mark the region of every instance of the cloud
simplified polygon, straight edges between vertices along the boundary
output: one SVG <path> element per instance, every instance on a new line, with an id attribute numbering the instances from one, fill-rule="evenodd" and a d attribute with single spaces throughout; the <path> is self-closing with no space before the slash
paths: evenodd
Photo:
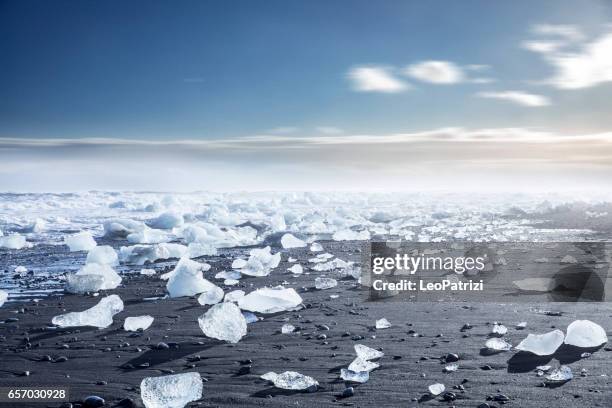
<path id="1" fill-rule="evenodd" d="M 299 129 L 298 127 L 288 126 L 283 126 L 279 127 L 273 128 L 267 131 L 270 133 L 277 134 L 288 134 L 295 133 L 300 130 Z"/>
<path id="2" fill-rule="evenodd" d="M 541 82 L 559 89 L 571 90 L 588 88 L 612 81 L 612 32 L 608 32 L 589 42 L 584 40 L 584 36 L 575 26 L 563 26 L 541 25 L 535 27 L 534 32 L 542 35 L 555 37 L 552 39 L 529 41 L 523 43 L 523 47 L 530 51 L 538 53 L 543 56 L 544 60 L 554 68 L 554 74 Z"/>
<path id="3" fill-rule="evenodd" d="M 448 61 L 425 61 L 412 64 L 405 68 L 405 74 L 415 79 L 425 82 L 436 84 L 453 84 L 461 82 L 465 79 L 465 75 L 460 67 L 453 63 Z"/>
<path id="4" fill-rule="evenodd" d="M 328 126 L 319 126 L 314 129 L 320 133 L 330 135 L 335 135 L 344 133 L 344 130 L 340 128 L 336 127 Z"/>
<path id="5" fill-rule="evenodd" d="M 476 94 L 477 97 L 486 98 L 497 99 L 509 101 L 519 105 L 530 107 L 541 107 L 550 105 L 550 101 L 547 97 L 540 95 L 528 93 L 521 91 L 503 91 L 499 92 L 480 92 Z"/>
<path id="6" fill-rule="evenodd" d="M 352 83 L 354 91 L 363 92 L 397 93 L 407 90 L 410 86 L 393 75 L 388 67 L 378 66 L 358 66 L 353 68 L 349 71 L 348 76 Z"/>

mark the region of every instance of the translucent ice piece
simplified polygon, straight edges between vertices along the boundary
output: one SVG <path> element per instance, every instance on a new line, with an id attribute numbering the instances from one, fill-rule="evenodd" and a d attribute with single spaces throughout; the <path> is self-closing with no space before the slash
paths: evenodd
<path id="1" fill-rule="evenodd" d="M 546 376 L 546 381 L 553 383 L 561 383 L 569 381 L 573 378 L 573 374 L 571 368 L 568 366 L 562 366 L 557 369 L 553 370 L 550 374 Z"/>
<path id="2" fill-rule="evenodd" d="M 337 286 L 339 284 L 338 283 L 335 279 L 322 277 L 317 277 L 315 280 L 315 288 L 320 290 L 329 289 Z"/>
<path id="3" fill-rule="evenodd" d="M 380 358 L 384 356 L 384 353 L 382 352 L 361 344 L 355 344 L 354 348 L 358 357 L 363 359 L 366 360 L 370 360 Z"/>
<path id="4" fill-rule="evenodd" d="M 567 334 L 564 341 L 566 344 L 578 347 L 587 348 L 593 348 L 601 345 L 607 343 L 608 339 L 605 330 L 599 325 L 588 320 L 576 320 L 569 325 L 567 329 Z"/>
<path id="5" fill-rule="evenodd" d="M 111 295 L 101 299 L 95 306 L 82 312 L 72 312 L 53 317 L 52 323 L 61 327 L 88 326 L 92 326 L 100 328 L 105 328 L 109 326 L 113 323 L 113 316 L 123 310 L 124 306 L 122 300 L 116 295 Z"/>
<path id="6" fill-rule="evenodd" d="M 127 317 L 124 322 L 124 330 L 128 331 L 132 331 L 145 330 L 149 328 L 153 322 L 154 318 L 148 315 L 142 316 Z"/>
<path id="7" fill-rule="evenodd" d="M 304 247 L 308 244 L 302 240 L 289 233 L 285 233 L 281 238 L 281 244 L 283 248 L 287 249 L 294 248 L 299 248 Z"/>
<path id="8" fill-rule="evenodd" d="M 530 334 L 514 348 L 517 350 L 526 351 L 541 356 L 545 356 L 554 354 L 564 341 L 564 333 L 558 329 L 547 333 L 539 335 Z"/>
<path id="9" fill-rule="evenodd" d="M 273 378 L 273 382 L 275 387 L 283 389 L 292 390 L 304 390 L 313 389 L 318 387 L 318 382 L 314 379 L 312 377 L 306 376 L 297 372 L 287 371 L 280 374 Z"/>
<path id="10" fill-rule="evenodd" d="M 511 350 L 512 346 L 511 344 L 500 338 L 491 338 L 486 341 L 485 345 L 486 349 L 490 351 L 491 352 L 500 352 L 507 351 Z"/>
<path id="11" fill-rule="evenodd" d="M 261 313 L 274 313 L 294 309 L 302 303 L 302 299 L 296 291 L 292 288 L 285 288 L 281 286 L 270 288 L 264 288 L 258 289 L 238 300 L 238 305 L 241 309 Z"/>
<path id="12" fill-rule="evenodd" d="M 391 327 L 391 323 L 385 318 L 381 318 L 383 319 L 376 320 L 376 324 L 375 325 L 376 329 L 385 329 Z"/>
<path id="13" fill-rule="evenodd" d="M 88 251 L 94 248 L 97 244 L 90 232 L 85 231 L 64 237 L 64 242 L 69 248 L 71 252 L 80 251 Z"/>
<path id="14" fill-rule="evenodd" d="M 247 334 L 247 323 L 239 308 L 234 304 L 230 302 L 224 302 L 212 306 L 207 312 L 198 319 L 198 323 L 204 334 L 208 337 L 214 338 L 232 343 L 237 343 L 241 338 Z"/>
<path id="15" fill-rule="evenodd" d="M 157 377 L 147 377 L 143 379 L 140 386 L 141 394 L 141 398 L 146 408 L 183 408 L 190 402 L 198 400 L 202 397 L 203 383 L 199 373 L 192 372 L 187 373 Z"/>
<path id="16" fill-rule="evenodd" d="M 342 368 L 340 374 L 340 376 L 343 380 L 353 382 L 360 383 L 364 383 L 368 381 L 369 379 L 369 372 L 366 371 L 362 372 L 355 372 L 348 369 Z"/>
<path id="17" fill-rule="evenodd" d="M 444 392 L 446 388 L 445 388 L 444 384 L 438 383 L 436 383 L 429 386 L 428 389 L 431 394 L 435 396 L 439 395 L 443 392 Z"/>
<path id="18" fill-rule="evenodd" d="M 93 248 L 89 251 L 86 259 L 86 263 L 95 263 L 103 265 L 108 265 L 113 266 L 118 265 L 119 262 L 117 254 L 113 248 L 105 245 L 106 246 L 97 246 Z"/>

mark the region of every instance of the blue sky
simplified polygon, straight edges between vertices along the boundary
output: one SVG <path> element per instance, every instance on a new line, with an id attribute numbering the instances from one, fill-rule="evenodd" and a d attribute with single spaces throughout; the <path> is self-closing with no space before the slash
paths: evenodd
<path id="1" fill-rule="evenodd" d="M 219 149 L 218 141 L 268 136 L 264 149 L 275 149 L 274 137 L 315 138 L 298 146 L 320 145 L 318 137 L 334 138 L 373 135 L 381 141 L 398 134 L 415 134 L 452 128 L 448 133 L 461 138 L 463 128 L 479 134 L 482 129 L 517 129 L 517 134 L 544 132 L 557 136 L 590 136 L 612 131 L 609 99 L 612 95 L 612 3 L 605 1 L 548 1 L 306 1 L 23 1 L 0 1 L 0 153 L 9 156 L 0 167 L 0 179 L 13 188 L 16 171 L 22 184 L 39 185 L 40 163 L 47 159 L 50 168 L 66 162 L 76 147 L 72 141 L 50 150 L 44 140 L 83 140 L 78 154 L 84 160 L 99 153 L 92 146 L 108 150 L 107 142 L 92 143 L 90 138 L 155 141 L 213 141 L 220 161 L 237 159 L 230 148 Z M 113 149 L 127 158 L 134 144 L 110 142 Z M 242 165 L 258 166 L 264 159 L 242 157 Z M 292 157 L 305 166 L 294 174 L 308 174 L 309 159 Z M 117 182 L 117 188 L 132 188 L 132 184 Z M 321 150 L 322 157 L 341 151 Z M 177 163 L 182 161 L 181 151 L 176 152 Z"/>

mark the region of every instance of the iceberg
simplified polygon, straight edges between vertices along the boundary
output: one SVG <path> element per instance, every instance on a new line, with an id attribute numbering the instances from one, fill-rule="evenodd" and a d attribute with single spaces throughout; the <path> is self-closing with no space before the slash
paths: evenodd
<path id="1" fill-rule="evenodd" d="M 166 212 L 161 214 L 156 218 L 150 221 L 149 224 L 150 227 L 156 229 L 163 229 L 167 230 L 182 226 L 184 222 L 183 215 L 173 212 Z"/>
<path id="2" fill-rule="evenodd" d="M 292 288 L 285 288 L 281 286 L 270 288 L 264 288 L 258 289 L 252 292 L 238 300 L 238 306 L 243 310 L 254 312 L 269 314 L 294 309 L 302 303 L 302 299 L 296 291 Z"/>
<path id="3" fill-rule="evenodd" d="M 243 259 L 236 259 L 232 262 L 231 267 L 233 269 L 240 269 L 246 266 L 247 265 L 247 261 Z"/>
<path id="4" fill-rule="evenodd" d="M 92 249 L 97 246 L 97 244 L 92 235 L 86 231 L 78 233 L 64 237 L 64 244 L 68 246 L 71 252 L 82 251 L 88 251 Z"/>
<path id="5" fill-rule="evenodd" d="M 239 308 L 234 304 L 230 302 L 223 302 L 212 306 L 205 314 L 198 318 L 199 325 L 204 334 L 208 337 L 214 338 L 232 343 L 237 343 L 241 338 L 247 334 L 247 323 Z"/>
<path id="6" fill-rule="evenodd" d="M 0 307 L 4 305 L 8 298 L 8 294 L 6 291 L 2 290 L 0 290 Z"/>
<path id="7" fill-rule="evenodd" d="M 124 330 L 129 331 L 137 331 L 141 330 L 143 331 L 149 328 L 152 324 L 154 320 L 153 316 L 147 315 L 142 316 L 127 317 L 124 322 Z"/>
<path id="8" fill-rule="evenodd" d="M 506 334 L 508 330 L 504 325 L 496 323 L 494 323 L 494 325 L 491 331 L 491 335 L 496 336 L 502 336 Z"/>
<path id="9" fill-rule="evenodd" d="M 314 379 L 312 377 L 306 376 L 297 372 L 290 371 L 286 371 L 273 377 L 272 381 L 275 387 L 288 390 L 315 390 L 318 386 L 318 382 Z"/>
<path id="10" fill-rule="evenodd" d="M 97 264 L 114 266 L 118 265 L 119 261 L 117 254 L 113 248 L 109 246 L 96 246 L 89 251 L 86 259 L 86 263 L 95 263 Z"/>
<path id="11" fill-rule="evenodd" d="M 190 402 L 198 400 L 202 398 L 203 384 L 200 374 L 196 372 L 178 374 L 159 377 L 145 377 L 140 384 L 141 398 L 146 408 L 183 408 Z"/>
<path id="12" fill-rule="evenodd" d="M 607 343 L 608 339 L 605 330 L 599 325 L 588 320 L 576 320 L 567 327 L 567 334 L 565 338 L 564 343 L 572 346 L 584 348 L 593 348 L 601 346 L 603 344 Z"/>
<path id="13" fill-rule="evenodd" d="M 281 238 L 281 244 L 284 249 L 299 248 L 305 247 L 308 244 L 302 240 L 289 233 L 285 233 Z"/>
<path id="14" fill-rule="evenodd" d="M 340 376 L 343 380 L 351 382 L 362 383 L 366 383 L 369 379 L 369 372 L 367 371 L 359 372 L 355 372 L 348 369 L 342 368 L 340 372 Z"/>
<path id="15" fill-rule="evenodd" d="M 98 304 L 82 312 L 72 312 L 53 317 L 52 324 L 62 327 L 91 326 L 101 328 L 105 328 L 109 326 L 113 323 L 113 316 L 123 310 L 124 306 L 122 300 L 116 295 L 111 295 L 101 299 Z"/>
<path id="16" fill-rule="evenodd" d="M 260 376 L 261 379 L 268 381 L 273 382 L 276 377 L 278 374 L 274 372 L 268 372 Z"/>
<path id="17" fill-rule="evenodd" d="M 23 248 L 27 246 L 26 239 L 24 236 L 17 234 L 11 234 L 13 235 L 0 236 L 0 248 L 13 249 L 18 250 Z"/>
<path id="18" fill-rule="evenodd" d="M 134 232 L 127 236 L 127 241 L 134 244 L 153 244 L 166 242 L 170 240 L 170 237 L 164 232 L 146 227 L 140 231 Z"/>
<path id="19" fill-rule="evenodd" d="M 202 270 L 206 265 L 191 260 L 184 257 L 180 259 L 175 268 L 170 274 L 166 287 L 171 297 L 193 296 L 201 292 L 214 291 L 217 286 L 202 277 Z"/>
<path id="20" fill-rule="evenodd" d="M 186 255 L 189 251 L 188 247 L 180 244 L 172 243 L 161 243 L 156 245 L 137 245 L 126 247 L 121 247 L 119 253 L 121 261 L 128 264 L 143 265 L 147 262 L 154 262 L 160 259 L 180 258 Z"/>
<path id="21" fill-rule="evenodd" d="M 529 352 L 539 356 L 546 356 L 554 354 L 563 342 L 565 337 L 563 332 L 557 329 L 556 330 L 540 335 L 528 334 L 528 336 L 515 347 L 516 350 Z"/>
<path id="22" fill-rule="evenodd" d="M 319 277 L 315 278 L 315 288 L 319 290 L 321 290 L 333 288 L 337 286 L 338 282 L 334 279 L 330 278 Z"/>
<path id="23" fill-rule="evenodd" d="M 289 334 L 294 332 L 296 328 L 293 325 L 289 324 L 284 324 L 281 328 L 281 333 L 284 334 Z"/>
<path id="24" fill-rule="evenodd" d="M 43 232 L 46 228 L 46 221 L 40 218 L 38 218 L 27 226 L 26 226 L 23 232 L 30 233 L 35 233 L 35 234 Z"/>

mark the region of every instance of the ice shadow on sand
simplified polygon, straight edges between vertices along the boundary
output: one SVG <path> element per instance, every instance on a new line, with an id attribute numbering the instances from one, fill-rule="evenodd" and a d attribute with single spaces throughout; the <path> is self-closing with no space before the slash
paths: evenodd
<path id="1" fill-rule="evenodd" d="M 212 342 L 209 344 L 204 345 L 187 342 L 185 343 L 178 343 L 176 346 L 165 349 L 152 349 L 135 358 L 130 360 L 121 366 L 122 370 L 128 371 L 149 368 L 172 361 L 181 359 L 191 354 L 202 352 L 223 342 Z M 140 366 L 144 364 L 148 364 L 148 366 Z"/>
<path id="2" fill-rule="evenodd" d="M 508 361 L 508 373 L 523 373 L 535 370 L 538 366 L 545 365 L 554 359 L 558 360 L 560 364 L 570 364 L 582 359 L 581 355 L 586 352 L 589 353 L 594 353 L 603 347 L 603 345 L 592 348 L 581 348 L 564 344 L 552 355 L 546 356 L 538 356 L 531 353 L 520 351 L 512 356 Z"/>

